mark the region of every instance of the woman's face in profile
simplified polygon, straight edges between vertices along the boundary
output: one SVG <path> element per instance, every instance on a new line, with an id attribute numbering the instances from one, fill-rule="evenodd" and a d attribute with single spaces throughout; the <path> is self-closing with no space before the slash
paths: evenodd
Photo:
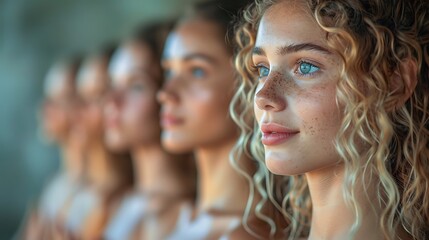
<path id="1" fill-rule="evenodd" d="M 61 142 L 66 140 L 71 126 L 71 116 L 74 111 L 74 92 L 72 74 L 65 66 L 55 66 L 51 68 L 46 77 L 45 94 L 45 98 L 42 110 L 43 127 L 46 134 L 52 140 Z"/>
<path id="2" fill-rule="evenodd" d="M 81 118 L 88 137 L 88 138 L 93 140 L 98 139 L 103 136 L 102 105 L 103 99 L 107 85 L 108 77 L 106 64 L 100 56 L 95 58 L 92 58 L 86 61 L 79 71 L 78 76 L 78 93 L 83 103 L 81 109 Z"/>
<path id="3" fill-rule="evenodd" d="M 121 47 L 114 55 L 109 68 L 111 79 L 111 93 L 105 106 L 106 142 L 110 145 L 117 148 L 129 148 L 138 145 L 144 144 L 149 145 L 155 143 L 159 144 L 161 130 L 159 122 L 159 105 L 156 100 L 156 94 L 160 84 L 160 69 L 159 62 L 156 62 L 152 52 L 147 45 L 134 42 L 128 42 Z"/>
<path id="4" fill-rule="evenodd" d="M 336 85 L 339 79 L 340 67 L 340 57 L 330 51 L 325 40 L 326 34 L 317 24 L 305 7 L 296 2 L 283 1 L 276 4 L 267 10 L 261 20 L 253 53 L 253 64 L 258 69 L 259 79 L 258 85 L 255 93 L 254 104 L 255 115 L 263 135 L 262 139 L 265 149 L 266 162 L 269 169 L 276 174 L 287 175 L 301 174 L 333 165 L 339 161 L 339 157 L 334 147 L 334 140 L 341 124 L 341 118 L 339 109 L 336 103 Z"/>
<path id="5" fill-rule="evenodd" d="M 169 36 L 164 51 L 162 64 L 165 76 L 165 83 L 157 98 L 162 103 L 161 119 L 162 129 L 162 141 L 164 146 L 171 151 L 181 152 L 203 147 L 211 147 L 237 137 L 237 130 L 229 115 L 228 107 L 235 87 L 235 79 L 231 53 L 229 52 L 225 42 L 225 35 L 215 23 L 194 19 L 181 23 Z"/>

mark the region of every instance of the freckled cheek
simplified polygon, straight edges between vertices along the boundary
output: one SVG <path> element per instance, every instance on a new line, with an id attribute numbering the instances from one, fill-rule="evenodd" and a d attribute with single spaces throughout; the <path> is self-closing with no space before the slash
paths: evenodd
<path id="1" fill-rule="evenodd" d="M 320 141 L 332 141 L 334 137 L 335 137 L 341 123 L 340 114 L 335 101 L 335 91 L 327 91 L 323 94 L 315 94 L 301 100 L 298 109 L 300 113 L 299 114 L 303 124 L 302 127 L 305 133 L 309 136 L 318 137 Z"/>

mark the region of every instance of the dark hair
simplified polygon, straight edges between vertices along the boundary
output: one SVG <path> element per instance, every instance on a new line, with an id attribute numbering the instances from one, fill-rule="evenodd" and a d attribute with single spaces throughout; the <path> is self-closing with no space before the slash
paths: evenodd
<path id="1" fill-rule="evenodd" d="M 109 43 L 105 45 L 100 49 L 100 54 L 101 56 L 106 58 L 109 62 L 112 57 L 118 46 L 116 43 Z"/>
<path id="2" fill-rule="evenodd" d="M 154 55 L 157 59 L 161 59 L 162 54 L 165 41 L 167 36 L 173 25 L 172 22 L 155 22 L 143 25 L 137 29 L 131 37 L 131 39 L 143 44 L 147 44 L 150 48 Z"/>
<path id="3" fill-rule="evenodd" d="M 173 26 L 173 21 L 168 21 L 164 22 L 154 22 L 147 24 L 145 24 L 137 28 L 135 32 L 131 36 L 129 39 L 142 45 L 147 45 L 152 53 L 154 63 L 155 62 L 160 63 L 161 61 L 164 45 L 167 37 Z M 160 67 L 160 79 L 156 79 L 161 87 L 164 79 L 162 75 L 162 71 Z"/>
<path id="4" fill-rule="evenodd" d="M 223 32 L 225 33 L 226 43 L 232 53 L 234 49 L 233 38 L 234 40 L 234 34 L 233 27 L 235 23 L 239 19 L 238 17 L 242 10 L 249 4 L 254 1 L 248 0 L 235 0 L 231 1 L 221 0 L 209 0 L 205 1 L 201 1 L 194 4 L 183 17 L 184 19 L 191 18 L 201 18 L 201 19 L 217 23 Z"/>
<path id="5" fill-rule="evenodd" d="M 72 75 L 72 80 L 74 81 L 76 80 L 76 76 L 79 69 L 83 61 L 83 57 L 80 55 L 74 55 L 69 57 L 64 61 L 65 63 L 67 68 L 68 68 Z"/>

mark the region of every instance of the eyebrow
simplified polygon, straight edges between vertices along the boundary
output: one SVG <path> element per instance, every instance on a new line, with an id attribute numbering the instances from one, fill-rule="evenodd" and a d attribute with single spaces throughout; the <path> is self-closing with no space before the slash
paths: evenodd
<path id="1" fill-rule="evenodd" d="M 206 54 L 202 53 L 192 53 L 187 55 L 186 55 L 183 57 L 182 58 L 183 61 L 202 60 L 212 64 L 216 64 L 217 62 L 218 61 L 214 58 Z M 168 60 L 170 59 L 166 56 L 163 57 L 162 62 L 170 61 Z"/>
<path id="2" fill-rule="evenodd" d="M 210 63 L 215 63 L 217 62 L 215 58 L 212 57 L 202 53 L 191 53 L 193 54 L 189 54 L 183 57 L 183 60 L 188 61 L 196 59 L 198 59 L 206 61 Z"/>
<path id="3" fill-rule="evenodd" d="M 332 52 L 325 48 L 316 44 L 310 43 L 304 43 L 300 44 L 294 44 L 282 46 L 277 48 L 276 54 L 279 55 L 283 55 L 297 52 L 302 51 L 318 51 L 325 54 L 332 54 Z M 252 51 L 254 55 L 260 55 L 262 56 L 267 55 L 266 54 L 263 48 L 259 47 L 254 47 Z"/>
<path id="4" fill-rule="evenodd" d="M 256 55 L 265 56 L 266 54 L 263 48 L 258 47 L 254 47 L 252 51 L 253 54 Z"/>

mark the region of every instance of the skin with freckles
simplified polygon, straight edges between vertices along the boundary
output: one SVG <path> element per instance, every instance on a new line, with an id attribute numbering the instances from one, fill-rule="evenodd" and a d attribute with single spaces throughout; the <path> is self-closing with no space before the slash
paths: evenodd
<path id="1" fill-rule="evenodd" d="M 356 218 L 356 213 L 345 201 L 343 188 L 345 180 L 344 160 L 340 157 L 334 145 L 343 120 L 342 109 L 337 103 L 337 86 L 341 80 L 342 62 L 341 57 L 328 47 L 326 34 L 311 15 L 307 6 L 298 1 L 279 1 L 267 9 L 262 16 L 257 32 L 255 45 L 253 49 L 252 60 L 258 75 L 258 81 L 254 98 L 254 112 L 262 134 L 262 141 L 265 151 L 265 162 L 271 172 L 282 175 L 304 175 L 308 185 L 311 207 L 311 226 L 308 239 L 384 239 L 379 223 L 383 207 L 379 200 L 379 195 L 375 187 L 378 181 L 373 178 L 356 178 L 353 200 L 359 204 L 362 217 L 359 228 L 352 231 Z M 397 231 L 397 237 L 401 239 L 412 239 L 400 226 Z M 355 144 L 358 152 L 368 150 L 368 146 Z"/>
<path id="2" fill-rule="evenodd" d="M 265 145 L 265 153 L 267 166 L 273 173 L 285 175 L 301 174 L 334 165 L 339 161 L 333 142 L 341 122 L 340 111 L 336 104 L 335 95 L 336 87 L 339 77 L 339 57 L 326 50 L 327 46 L 323 39 L 324 33 L 317 26 L 314 20 L 308 17 L 306 13 L 298 7 L 288 9 L 283 12 L 274 8 L 267 11 L 261 21 L 258 33 L 253 56 L 253 63 L 259 70 L 259 83 L 256 90 L 255 103 L 255 114 L 260 126 L 266 124 L 277 124 L 295 133 L 281 144 Z M 273 24 L 278 18 L 294 19 L 286 25 Z M 299 44 L 313 44 L 320 47 L 295 48 Z M 310 66 L 310 73 L 303 72 L 306 66 Z"/>
<path id="3" fill-rule="evenodd" d="M 429 235 L 428 228 L 429 205 L 427 187 L 429 172 L 427 167 L 429 135 L 428 126 L 429 78 L 428 69 L 429 59 L 425 57 L 428 46 L 429 2 L 422 0 L 373 1 L 359 0 L 338 1 L 322 0 L 263 0 L 254 2 L 244 11 L 241 22 L 236 29 L 237 50 L 236 67 L 241 77 L 239 87 L 233 99 L 231 114 L 242 130 L 237 147 L 250 140 L 250 155 L 258 161 L 260 171 L 253 176 L 256 185 L 259 179 L 266 180 L 268 187 L 267 195 L 272 194 L 269 200 L 282 204 L 283 216 L 290 225 L 287 231 L 288 239 L 306 238 L 315 239 L 427 239 Z M 288 186 L 278 188 L 283 182 Z"/>

